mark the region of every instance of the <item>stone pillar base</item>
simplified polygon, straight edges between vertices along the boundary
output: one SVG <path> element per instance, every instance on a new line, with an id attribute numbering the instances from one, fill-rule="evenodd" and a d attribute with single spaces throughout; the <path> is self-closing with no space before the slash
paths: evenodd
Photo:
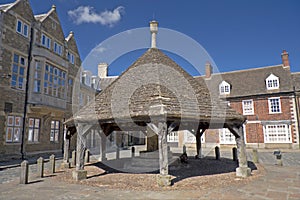
<path id="1" fill-rule="evenodd" d="M 157 177 L 157 182 L 158 186 L 163 187 L 172 185 L 171 184 L 171 179 L 172 179 L 171 175 L 164 175 L 158 174 Z"/>
<path id="2" fill-rule="evenodd" d="M 70 167 L 70 163 L 64 162 L 61 163 L 61 168 L 64 169 L 69 169 Z"/>
<path id="3" fill-rule="evenodd" d="M 239 177 L 249 177 L 251 174 L 251 169 L 247 167 L 240 167 L 236 168 L 236 176 Z"/>
<path id="4" fill-rule="evenodd" d="M 72 176 L 74 180 L 78 181 L 83 180 L 87 178 L 87 171 L 85 170 L 76 170 L 72 172 Z"/>

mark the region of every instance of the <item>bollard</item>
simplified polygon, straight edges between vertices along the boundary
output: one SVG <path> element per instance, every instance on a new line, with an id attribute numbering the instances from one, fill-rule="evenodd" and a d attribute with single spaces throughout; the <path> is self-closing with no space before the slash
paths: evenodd
<path id="1" fill-rule="evenodd" d="M 53 173 L 51 174 L 55 173 L 55 155 L 52 154 L 49 159 L 50 163 L 50 173 Z"/>
<path id="2" fill-rule="evenodd" d="M 259 163 L 258 154 L 258 150 L 257 149 L 253 149 L 253 156 L 252 154 L 253 158 L 254 159 L 252 159 L 254 163 Z"/>
<path id="3" fill-rule="evenodd" d="M 235 147 L 232 148 L 233 161 L 237 161 L 237 148 Z"/>
<path id="4" fill-rule="evenodd" d="M 220 149 L 217 145 L 215 148 L 215 152 L 216 160 L 219 160 L 220 158 Z"/>
<path id="5" fill-rule="evenodd" d="M 118 146 L 117 145 L 116 152 L 116 159 L 119 159 L 120 157 L 120 150 Z"/>
<path id="6" fill-rule="evenodd" d="M 183 153 L 186 153 L 186 147 L 187 146 L 183 145 Z"/>
<path id="7" fill-rule="evenodd" d="M 282 154 L 280 150 L 275 150 L 273 154 L 276 156 L 277 165 L 279 166 L 283 166 L 282 158 Z"/>
<path id="8" fill-rule="evenodd" d="M 45 177 L 43 176 L 44 174 L 44 160 L 41 156 L 37 161 L 37 177 L 41 178 Z"/>
<path id="9" fill-rule="evenodd" d="M 90 151 L 91 150 L 87 149 L 85 151 L 85 163 L 89 163 L 90 161 Z"/>
<path id="10" fill-rule="evenodd" d="M 76 150 L 72 151 L 71 165 L 72 167 L 76 167 Z"/>
<path id="11" fill-rule="evenodd" d="M 28 184 L 28 171 L 29 165 L 27 160 L 23 161 L 21 164 L 20 179 L 20 184 Z"/>
<path id="12" fill-rule="evenodd" d="M 135 157 L 135 148 L 136 147 L 132 146 L 131 151 L 131 157 Z"/>

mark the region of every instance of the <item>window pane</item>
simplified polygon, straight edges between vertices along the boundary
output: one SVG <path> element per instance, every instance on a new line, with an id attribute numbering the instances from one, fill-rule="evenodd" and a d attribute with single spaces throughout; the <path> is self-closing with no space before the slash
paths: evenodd
<path id="1" fill-rule="evenodd" d="M 32 141 L 33 137 L 33 129 L 29 129 L 28 134 L 28 141 L 32 142 L 33 140 Z"/>
<path id="2" fill-rule="evenodd" d="M 24 26 L 24 31 L 23 32 L 24 36 L 28 36 L 28 27 L 25 23 Z"/>
<path id="3" fill-rule="evenodd" d="M 21 33 L 22 31 L 22 22 L 18 20 L 17 23 L 17 32 Z"/>
<path id="4" fill-rule="evenodd" d="M 55 141 L 58 141 L 59 139 L 58 140 L 59 136 L 59 131 L 57 130 L 55 130 L 55 139 L 54 137 Z"/>
<path id="5" fill-rule="evenodd" d="M 37 142 L 38 141 L 39 133 L 39 129 L 34 129 L 34 141 Z"/>
<path id="6" fill-rule="evenodd" d="M 14 54 L 14 63 L 19 63 L 19 56 L 16 54 Z"/>
<path id="7" fill-rule="evenodd" d="M 33 127 L 34 125 L 34 119 L 33 118 L 29 118 L 29 127 Z"/>
<path id="8" fill-rule="evenodd" d="M 56 121 L 56 127 L 54 128 L 59 129 L 59 123 L 60 125 L 59 121 Z"/>
<path id="9" fill-rule="evenodd" d="M 22 76 L 24 76 L 25 67 L 24 69 L 24 67 L 20 67 L 20 72 L 18 73 Z"/>
<path id="10" fill-rule="evenodd" d="M 7 126 L 14 126 L 14 117 L 12 116 L 8 116 L 7 122 Z"/>
<path id="11" fill-rule="evenodd" d="M 50 135 L 50 141 L 54 141 L 54 130 L 51 130 Z"/>
<path id="12" fill-rule="evenodd" d="M 15 117 L 15 126 L 21 126 L 21 117 Z"/>
<path id="13" fill-rule="evenodd" d="M 21 57 L 20 60 L 21 65 L 25 65 L 25 58 Z"/>
<path id="14" fill-rule="evenodd" d="M 19 69 L 17 65 L 14 64 L 13 67 L 13 73 L 19 74 L 18 73 L 18 69 Z"/>
<path id="15" fill-rule="evenodd" d="M 6 141 L 7 141 L 11 142 L 12 140 L 13 128 L 9 127 L 8 127 L 6 131 Z"/>
<path id="16" fill-rule="evenodd" d="M 39 124 L 40 120 L 39 119 L 35 119 L 34 127 L 37 128 L 39 128 Z"/>
<path id="17" fill-rule="evenodd" d="M 20 133 L 20 128 L 15 128 L 14 130 L 14 134 L 13 141 L 18 142 L 19 141 Z"/>

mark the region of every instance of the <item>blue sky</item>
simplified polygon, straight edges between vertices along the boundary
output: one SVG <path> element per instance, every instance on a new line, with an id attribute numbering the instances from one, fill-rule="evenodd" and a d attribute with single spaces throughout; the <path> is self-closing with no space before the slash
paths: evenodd
<path id="1" fill-rule="evenodd" d="M 58 14 L 65 34 L 74 31 L 81 57 L 83 61 L 93 48 L 105 40 L 121 32 L 131 29 L 146 27 L 153 18 L 159 22 L 159 27 L 171 29 L 183 33 L 198 42 L 209 54 L 221 72 L 281 64 L 281 53 L 284 48 L 289 52 L 290 57 L 291 71 L 300 71 L 300 1 L 296 0 L 222 0 L 192 0 L 188 1 L 170 0 L 92 0 L 44 0 L 30 0 L 35 15 L 46 12 L 50 9 L 52 4 L 56 5 Z M 127 67 L 144 51 L 135 51 L 135 53 L 128 54 L 127 58 L 123 56 L 114 68 L 116 70 L 110 70 L 111 75 L 117 75 L 118 71 L 123 71 L 122 67 Z M 4 3 L 13 2 L 9 0 L 0 0 Z M 179 61 L 181 65 L 185 65 L 185 61 Z"/>

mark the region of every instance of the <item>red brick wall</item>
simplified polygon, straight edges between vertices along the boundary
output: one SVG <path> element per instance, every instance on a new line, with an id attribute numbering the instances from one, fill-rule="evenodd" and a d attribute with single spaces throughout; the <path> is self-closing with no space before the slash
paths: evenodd
<path id="1" fill-rule="evenodd" d="M 264 143 L 263 127 L 262 124 L 258 123 L 251 123 L 251 121 L 266 121 L 270 120 L 274 121 L 279 120 L 291 120 L 291 109 L 290 100 L 289 96 L 273 96 L 276 97 L 280 97 L 281 105 L 281 113 L 275 114 L 269 114 L 269 110 L 268 97 L 251 98 L 239 99 L 235 99 L 230 101 L 230 106 L 234 109 L 241 114 L 243 114 L 242 104 L 242 100 L 252 99 L 254 104 L 254 115 L 246 115 L 248 123 L 246 125 L 246 139 L 247 143 Z M 293 134 L 292 130 L 294 129 L 291 129 L 291 133 Z"/>

